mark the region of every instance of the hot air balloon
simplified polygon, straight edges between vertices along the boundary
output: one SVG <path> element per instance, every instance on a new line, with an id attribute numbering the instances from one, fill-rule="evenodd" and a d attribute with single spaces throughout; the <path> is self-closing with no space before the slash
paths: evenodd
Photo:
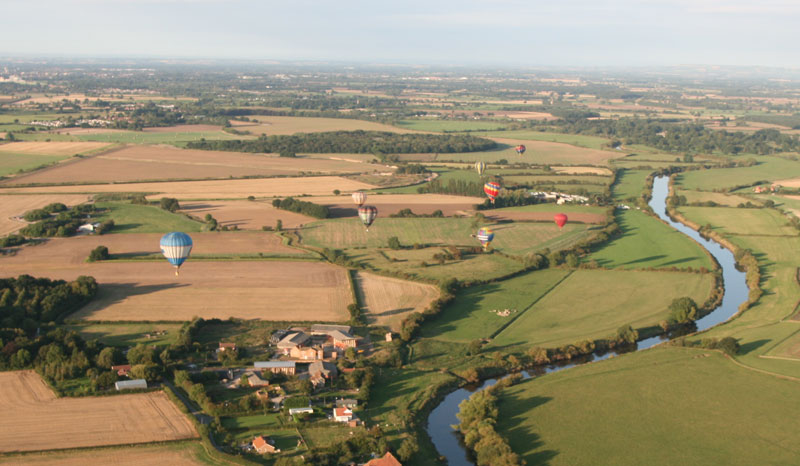
<path id="1" fill-rule="evenodd" d="M 366 231 L 369 232 L 369 227 L 374 221 L 378 213 L 377 207 L 371 206 L 362 206 L 358 208 L 358 213 L 361 220 L 366 227 Z"/>
<path id="2" fill-rule="evenodd" d="M 491 181 L 484 184 L 484 191 L 492 203 L 494 203 L 495 199 L 499 193 L 501 187 L 498 182 Z"/>
<path id="3" fill-rule="evenodd" d="M 361 206 L 365 203 L 367 197 L 366 193 L 362 191 L 358 191 L 353 193 L 352 196 L 353 201 L 358 205 Z"/>
<path id="4" fill-rule="evenodd" d="M 478 231 L 476 236 L 483 246 L 485 251 L 489 245 L 494 237 L 494 233 L 490 228 L 486 227 L 482 227 Z"/>
<path id="5" fill-rule="evenodd" d="M 558 227 L 561 229 L 567 223 L 568 219 L 567 215 L 562 213 L 559 213 L 554 216 L 555 223 L 559 226 Z"/>
<path id="6" fill-rule="evenodd" d="M 193 244 L 192 240 L 189 235 L 181 232 L 171 232 L 166 234 L 161 238 L 160 243 L 161 252 L 164 256 L 175 268 L 175 275 L 178 275 L 180 267 L 190 254 Z"/>
<path id="7" fill-rule="evenodd" d="M 515 149 L 519 156 L 523 155 L 526 150 L 526 146 L 521 144 L 517 146 L 516 145 Z"/>
<path id="8" fill-rule="evenodd" d="M 485 162 L 481 161 L 477 161 L 475 164 L 476 171 L 477 171 L 479 175 L 482 175 L 484 173 L 486 166 Z"/>

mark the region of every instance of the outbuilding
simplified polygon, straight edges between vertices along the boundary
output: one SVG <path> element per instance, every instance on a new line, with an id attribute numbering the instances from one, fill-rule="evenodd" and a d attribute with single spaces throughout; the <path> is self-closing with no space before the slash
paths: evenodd
<path id="1" fill-rule="evenodd" d="M 132 389 L 144 389 L 148 388 L 146 379 L 133 379 L 135 380 L 119 381 L 115 383 L 115 387 L 117 391 Z"/>

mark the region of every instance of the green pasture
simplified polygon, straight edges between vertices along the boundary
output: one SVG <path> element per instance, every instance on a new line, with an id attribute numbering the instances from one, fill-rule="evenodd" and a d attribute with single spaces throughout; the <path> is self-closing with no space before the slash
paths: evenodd
<path id="1" fill-rule="evenodd" d="M 502 122 L 491 121 L 459 120 L 420 119 L 422 120 L 402 120 L 395 123 L 395 125 L 405 129 L 420 131 L 435 132 L 455 132 L 478 131 L 492 131 L 503 130 L 508 125 Z"/>
<path id="2" fill-rule="evenodd" d="M 503 327 L 523 315 L 526 309 L 550 291 L 571 273 L 565 269 L 547 269 L 525 274 L 511 279 L 468 288 L 460 291 L 455 301 L 447 307 L 433 320 L 425 324 L 422 331 L 423 337 L 452 342 L 467 343 L 476 339 L 489 337 Z M 512 311 L 509 316 L 501 316 L 491 310 L 504 311 L 506 308 Z"/>
<path id="3" fill-rule="evenodd" d="M 65 326 L 70 330 L 78 332 L 86 341 L 96 339 L 105 345 L 123 347 L 128 347 L 142 344 L 158 346 L 167 346 L 173 344 L 177 341 L 178 332 L 181 326 L 180 324 L 146 323 L 138 323 L 130 324 L 124 323 L 108 324 L 80 323 Z"/>
<path id="4" fill-rule="evenodd" d="M 97 218 L 101 222 L 112 218 L 116 224 L 110 233 L 164 233 L 172 231 L 199 232 L 203 228 L 201 223 L 190 219 L 182 215 L 169 212 L 154 206 L 133 204 L 120 202 L 99 202 L 95 205 L 101 209 L 108 209 Z"/>
<path id="5" fill-rule="evenodd" d="M 677 175 L 676 183 L 684 189 L 710 191 L 715 190 L 725 190 L 740 186 L 751 185 L 760 181 L 772 181 L 800 177 L 800 162 L 772 156 L 752 156 L 758 161 L 757 165 L 750 167 L 726 168 L 691 171 Z M 740 156 L 743 161 L 748 157 Z"/>
<path id="6" fill-rule="evenodd" d="M 533 140 L 562 143 L 593 149 L 603 149 L 610 141 L 605 138 L 593 136 L 568 134 L 527 130 L 514 130 L 510 131 L 496 131 L 484 133 L 486 137 L 490 137 L 505 138 L 523 140 Z"/>
<path id="7" fill-rule="evenodd" d="M 605 186 L 609 184 L 611 178 L 606 176 L 592 175 L 573 175 L 569 174 L 553 175 L 533 175 L 527 174 L 523 175 L 507 174 L 509 175 L 501 174 L 506 181 L 513 181 L 518 183 L 541 184 L 553 184 L 558 187 L 565 186 L 587 186 L 596 185 Z"/>
<path id="8" fill-rule="evenodd" d="M 0 114 L 0 124 L 13 124 L 17 119 L 19 124 L 26 124 L 32 121 L 47 121 L 60 119 L 66 116 L 63 114 L 29 114 L 7 113 L 5 114 Z"/>
<path id="9" fill-rule="evenodd" d="M 76 139 L 84 141 L 93 141 L 122 143 L 145 144 L 175 144 L 202 140 L 200 139 L 213 140 L 244 139 L 251 138 L 247 136 L 235 135 L 220 131 L 184 132 L 152 132 L 130 131 L 121 131 L 107 133 L 78 135 Z"/>
<path id="10" fill-rule="evenodd" d="M 759 195 L 752 195 L 747 197 L 756 199 L 762 203 L 771 200 L 774 204 L 776 208 L 783 210 L 787 210 L 791 212 L 796 216 L 800 216 L 800 197 L 796 196 L 777 195 L 767 194 L 761 194 Z"/>
<path id="11" fill-rule="evenodd" d="M 704 267 L 710 270 L 714 267 L 712 261 L 700 246 L 688 237 L 657 219 L 634 209 L 630 210 L 618 210 L 615 214 L 622 233 L 590 255 L 590 259 L 595 260 L 600 266 L 616 268 L 633 269 L 654 267 L 659 268 L 668 268 L 672 267 L 685 268 L 690 267 L 695 268 Z"/>
<path id="12" fill-rule="evenodd" d="M 222 426 L 228 429 L 250 429 L 259 427 L 264 428 L 272 428 L 279 427 L 281 424 L 278 413 L 268 413 L 270 414 L 248 415 L 244 416 L 224 417 L 221 420 Z"/>
<path id="13" fill-rule="evenodd" d="M 796 381 L 785 380 L 738 367 L 716 352 L 678 348 L 657 348 L 526 380 L 503 391 L 499 400 L 498 432 L 528 464 L 569 465 L 595 465 L 601 457 L 604 464 L 629 465 L 723 464 L 728 465 L 795 464 L 800 454 L 800 433 L 796 428 L 796 420 L 800 413 L 800 404 L 791 402 L 796 396 L 798 385 Z"/>
<path id="14" fill-rule="evenodd" d="M 301 427 L 300 431 L 309 448 L 325 448 L 344 441 L 351 437 L 351 431 L 353 435 L 359 433 L 364 432 L 364 427 L 359 427 L 353 428 L 346 425 L 339 424 L 337 425 L 328 425 L 316 427 Z M 332 414 L 330 409 L 326 414 Z M 361 413 L 356 412 L 357 415 Z"/>
<path id="15" fill-rule="evenodd" d="M 668 316 L 668 307 L 673 299 L 688 295 L 698 303 L 706 301 L 714 285 L 714 278 L 709 274 L 662 272 L 587 270 L 577 270 L 568 277 L 496 336 L 490 344 L 490 348 L 522 352 L 531 346 L 541 346 L 551 348 L 584 340 L 614 336 L 620 325 L 631 324 L 635 329 L 655 325 Z"/>
<path id="16" fill-rule="evenodd" d="M 675 166 L 690 166 L 695 164 L 672 162 L 662 162 L 652 161 L 636 160 L 616 159 L 612 161 L 613 165 L 619 168 L 624 168 L 636 170 L 644 168 L 651 172 L 663 168 Z"/>
<path id="17" fill-rule="evenodd" d="M 693 203 L 714 202 L 721 206 L 735 207 L 740 204 L 750 202 L 758 205 L 762 203 L 755 201 L 750 197 L 747 197 L 739 195 L 731 194 L 702 191 L 678 190 L 677 194 L 686 197 L 687 203 L 691 204 Z M 773 200 L 777 202 L 777 198 Z"/>
<path id="18" fill-rule="evenodd" d="M 483 212 L 487 215 L 500 214 L 507 212 L 537 212 L 560 213 L 564 213 L 568 215 L 571 213 L 581 214 L 579 213 L 596 214 L 605 216 L 607 207 L 575 204 L 564 204 L 560 205 L 553 203 L 544 203 L 525 206 L 511 207 L 492 210 Z"/>
<path id="19" fill-rule="evenodd" d="M 57 156 L 43 155 L 23 154 L 0 152 L 0 176 L 10 175 L 16 173 L 28 171 L 55 163 L 68 158 L 71 156 Z"/>
<path id="20" fill-rule="evenodd" d="M 618 201 L 626 201 L 632 199 L 638 199 L 645 188 L 646 179 L 654 170 L 634 170 L 626 169 L 618 173 L 617 180 L 612 189 L 614 199 Z"/>
<path id="21" fill-rule="evenodd" d="M 501 277 L 520 270 L 524 267 L 522 262 L 497 254 L 483 254 L 465 255 L 459 260 L 448 260 L 444 264 L 440 264 L 432 257 L 445 251 L 443 247 L 431 247 L 418 249 L 385 250 L 381 251 L 371 250 L 347 250 L 348 257 L 373 269 L 401 274 L 407 274 L 419 278 L 439 281 L 452 278 L 464 281 L 479 281 Z"/>
<path id="22" fill-rule="evenodd" d="M 796 319 L 797 316 L 794 316 L 794 320 L 788 323 L 793 325 L 795 329 L 795 332 L 790 334 L 788 337 L 781 341 L 768 352 L 768 355 L 773 357 L 794 359 L 800 361 L 800 323 Z"/>
<path id="23" fill-rule="evenodd" d="M 389 238 L 397 236 L 402 246 L 410 247 L 415 244 L 426 245 L 446 245 L 479 246 L 478 241 L 471 237 L 478 229 L 471 218 L 378 218 L 367 233 L 359 219 L 347 218 L 326 220 L 312 223 L 300 230 L 300 235 L 304 243 L 317 247 L 326 247 L 334 249 L 355 248 L 376 248 L 387 247 Z M 491 226 L 495 236 L 492 247 L 506 254 L 520 255 L 546 248 L 553 250 L 562 249 L 590 235 L 589 227 L 583 224 L 569 223 L 561 230 L 552 222 L 537 223 L 525 222 L 516 222 Z"/>
<path id="24" fill-rule="evenodd" d="M 768 236 L 781 235 L 798 236 L 798 231 L 790 225 L 787 218 L 775 209 L 704 207 L 683 206 L 678 209 L 688 219 L 702 226 L 711 224 L 713 230 L 726 235 L 732 234 L 737 235 L 764 235 Z"/>
<path id="25" fill-rule="evenodd" d="M 488 178 L 484 175 L 482 179 L 472 167 L 465 169 L 455 169 L 439 167 L 435 167 L 430 170 L 438 174 L 437 180 L 445 186 L 452 180 L 461 181 L 468 183 L 473 182 L 481 184 Z M 424 186 L 428 183 L 415 184 L 415 185 L 373 190 L 377 193 L 398 194 L 417 194 L 419 187 Z"/>

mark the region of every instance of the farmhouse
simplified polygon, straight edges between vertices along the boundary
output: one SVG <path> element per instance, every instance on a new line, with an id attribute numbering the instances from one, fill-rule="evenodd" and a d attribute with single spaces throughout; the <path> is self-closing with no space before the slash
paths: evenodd
<path id="1" fill-rule="evenodd" d="M 308 373 L 313 377 L 324 377 L 325 379 L 329 379 L 338 375 L 338 371 L 336 366 L 331 363 L 320 361 L 316 361 L 309 365 Z"/>
<path id="2" fill-rule="evenodd" d="M 352 409 L 358 406 L 358 401 L 354 399 L 338 399 L 340 400 L 336 400 L 336 407 L 345 407 L 351 409 Z"/>
<path id="3" fill-rule="evenodd" d="M 335 330 L 329 334 L 333 341 L 334 346 L 338 348 L 348 348 L 350 347 L 355 348 L 358 344 L 358 337 L 353 336 L 348 333 L 340 332 L 342 331 Z"/>
<path id="4" fill-rule="evenodd" d="M 313 324 L 311 328 L 311 335 L 330 335 L 331 332 L 336 331 L 342 332 L 348 334 L 352 332 L 352 326 L 342 325 L 316 324 Z"/>
<path id="5" fill-rule="evenodd" d="M 282 373 L 288 375 L 294 375 L 296 372 L 296 363 L 293 361 L 268 361 L 266 362 L 255 362 L 254 365 L 255 369 L 262 370 L 268 370 L 274 373 Z"/>
<path id="6" fill-rule="evenodd" d="M 403 466 L 391 452 L 387 452 L 383 457 L 373 459 L 368 462 L 363 464 L 363 466 Z"/>
<path id="7" fill-rule="evenodd" d="M 274 441 L 268 437 L 260 436 L 256 436 L 252 442 L 253 447 L 257 452 L 262 454 L 267 453 L 277 453 L 281 451 L 274 446 Z"/>
<path id="8" fill-rule="evenodd" d="M 304 346 L 311 336 L 303 332 L 295 332 L 288 334 L 282 339 L 278 342 L 277 346 L 278 350 L 283 352 L 284 355 L 289 355 L 292 348 Z"/>
<path id="9" fill-rule="evenodd" d="M 264 387 L 269 386 L 269 381 L 262 379 L 257 371 L 247 370 L 238 378 L 240 386 L 242 382 L 242 377 L 247 376 L 247 382 L 249 386 L 254 387 Z"/>
<path id="10" fill-rule="evenodd" d="M 127 365 L 121 365 L 111 366 L 111 371 L 115 371 L 116 372 L 118 376 L 129 376 L 129 373 L 131 369 L 131 365 L 129 364 L 125 364 Z"/>
<path id="11" fill-rule="evenodd" d="M 355 415 L 351 409 L 344 407 L 337 407 L 333 409 L 333 416 L 335 421 L 338 422 L 346 423 L 353 426 L 358 425 L 358 419 Z"/>
<path id="12" fill-rule="evenodd" d="M 238 348 L 236 348 L 236 343 L 222 342 L 220 342 L 219 345 L 218 352 L 230 351 L 234 351 Z"/>
<path id="13" fill-rule="evenodd" d="M 148 388 L 147 383 L 145 379 L 133 379 L 135 380 L 119 381 L 114 384 L 116 389 L 118 391 L 129 389 L 144 389 Z"/>
<path id="14" fill-rule="evenodd" d="M 297 346 L 290 349 L 289 352 L 289 356 L 296 359 L 309 360 L 316 360 L 324 358 L 324 352 L 322 348 L 318 347 L 301 347 Z"/>

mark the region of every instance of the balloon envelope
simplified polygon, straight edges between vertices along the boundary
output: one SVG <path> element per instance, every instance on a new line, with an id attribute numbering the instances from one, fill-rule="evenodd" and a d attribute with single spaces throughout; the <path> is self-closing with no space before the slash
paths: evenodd
<path id="1" fill-rule="evenodd" d="M 516 145 L 515 149 L 518 154 L 521 155 L 526 151 L 526 146 L 521 144 L 517 146 Z"/>
<path id="2" fill-rule="evenodd" d="M 193 246 L 193 242 L 189 235 L 181 232 L 171 232 L 164 235 L 160 241 L 160 247 L 163 255 L 173 266 L 180 267 L 189 256 Z"/>
<path id="3" fill-rule="evenodd" d="M 568 219 L 567 215 L 566 215 L 562 213 L 559 213 L 554 216 L 555 223 L 561 228 L 567 223 Z"/>
<path id="4" fill-rule="evenodd" d="M 477 233 L 476 237 L 481 243 L 485 250 L 494 238 L 494 233 L 490 228 L 486 227 L 482 227 Z"/>
<path id="5" fill-rule="evenodd" d="M 493 202 L 499 193 L 500 189 L 500 183 L 490 181 L 486 183 L 484 187 L 484 191 L 490 200 Z"/>
<path id="6" fill-rule="evenodd" d="M 481 161 L 479 161 L 475 163 L 475 168 L 479 175 L 481 175 L 484 173 L 486 166 L 485 162 Z"/>
<path id="7" fill-rule="evenodd" d="M 352 194 L 352 198 L 355 203 L 360 206 L 364 204 L 366 200 L 367 196 L 368 195 L 364 192 L 358 191 L 360 192 L 355 192 Z"/>
<path id="8" fill-rule="evenodd" d="M 358 214 L 363 224 L 368 227 L 373 223 L 376 217 L 378 212 L 376 207 L 372 206 L 361 206 L 358 210 Z"/>

